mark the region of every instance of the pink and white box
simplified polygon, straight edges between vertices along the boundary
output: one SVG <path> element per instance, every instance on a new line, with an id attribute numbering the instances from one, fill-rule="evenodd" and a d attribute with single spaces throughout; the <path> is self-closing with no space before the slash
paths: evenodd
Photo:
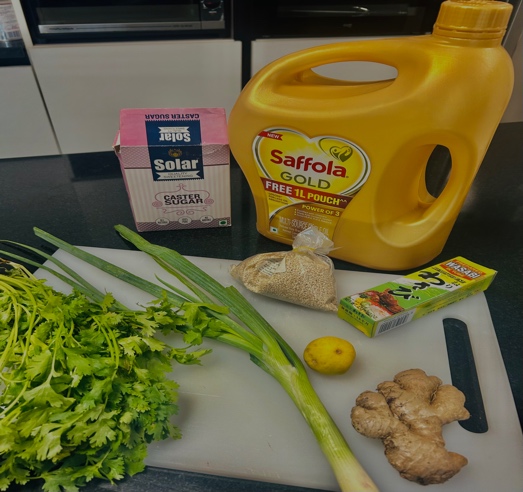
<path id="1" fill-rule="evenodd" d="M 148 231 L 220 227 L 231 226 L 230 167 L 230 157 L 225 110 L 221 108 L 186 108 L 180 109 L 124 109 L 120 111 L 120 128 L 114 142 L 113 147 L 119 159 L 137 230 Z"/>

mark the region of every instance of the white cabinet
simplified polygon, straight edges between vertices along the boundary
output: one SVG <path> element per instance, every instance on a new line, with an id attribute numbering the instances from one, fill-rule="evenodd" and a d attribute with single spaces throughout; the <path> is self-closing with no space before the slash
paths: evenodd
<path id="1" fill-rule="evenodd" d="M 165 108 L 224 107 L 229 114 L 241 90 L 241 43 L 230 40 L 198 40 L 183 41 L 172 41 L 63 45 L 42 45 L 30 47 L 28 51 L 61 149 L 64 154 L 71 153 L 106 151 L 110 150 L 119 125 L 119 111 L 123 108 Z"/>
<path id="2" fill-rule="evenodd" d="M 517 44 L 512 58 L 514 65 L 514 86 L 513 93 L 501 122 L 516 122 L 523 121 L 523 35 L 521 35 Z"/>
<path id="3" fill-rule="evenodd" d="M 0 68 L 0 158 L 8 158 L 25 157 L 41 155 L 55 155 L 60 153 L 32 70 L 30 66 L 9 66 Z"/>

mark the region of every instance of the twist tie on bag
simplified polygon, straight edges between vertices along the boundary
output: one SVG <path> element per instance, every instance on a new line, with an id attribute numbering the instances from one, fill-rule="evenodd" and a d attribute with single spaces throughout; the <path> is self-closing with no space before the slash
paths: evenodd
<path id="1" fill-rule="evenodd" d="M 334 249 L 334 243 L 313 225 L 298 234 L 294 239 L 291 251 L 258 254 L 248 258 L 239 264 L 232 267 L 230 272 L 232 276 L 252 292 L 313 309 L 337 312 L 337 291 L 333 264 L 327 254 Z"/>
<path id="2" fill-rule="evenodd" d="M 334 249 L 334 243 L 329 238 L 319 231 L 317 227 L 311 226 L 295 236 L 292 247 L 297 250 L 301 249 L 305 249 L 321 255 L 327 255 Z"/>

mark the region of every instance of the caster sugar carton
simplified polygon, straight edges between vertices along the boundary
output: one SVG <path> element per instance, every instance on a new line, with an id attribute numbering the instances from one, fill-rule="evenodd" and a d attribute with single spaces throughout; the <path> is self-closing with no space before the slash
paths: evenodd
<path id="1" fill-rule="evenodd" d="M 497 272 L 472 262 L 462 257 L 452 259 L 369 289 L 359 293 L 342 298 L 338 310 L 338 316 L 353 325 L 369 337 L 373 337 L 405 324 L 439 309 L 482 291 L 486 290 L 493 280 Z"/>
<path id="2" fill-rule="evenodd" d="M 137 231 L 151 231 L 219 227 L 231 226 L 230 167 L 230 157 L 225 110 L 221 108 L 185 108 L 181 109 L 123 109 L 120 113 L 120 127 L 115 139 L 113 147 L 119 159 Z"/>

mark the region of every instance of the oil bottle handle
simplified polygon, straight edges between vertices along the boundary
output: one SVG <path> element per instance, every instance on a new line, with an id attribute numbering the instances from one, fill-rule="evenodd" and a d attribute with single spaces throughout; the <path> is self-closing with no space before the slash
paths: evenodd
<path id="1" fill-rule="evenodd" d="M 473 154 L 468 150 L 463 142 L 449 147 L 452 157 L 452 166 L 449 175 L 449 179 L 441 193 L 428 208 L 424 215 L 426 220 L 439 222 L 448 220 L 451 215 L 457 216 L 473 182 L 481 161 L 479 161 L 475 166 Z"/>
<path id="2" fill-rule="evenodd" d="M 271 80 L 276 84 L 288 81 L 296 81 L 296 76 L 317 67 L 333 63 L 359 61 L 379 63 L 392 66 L 398 69 L 400 65 L 406 65 L 408 58 L 407 50 L 403 40 L 389 39 L 385 40 L 378 39 L 374 40 L 353 41 L 323 45 L 303 50 L 283 57 L 268 65 L 262 72 L 265 80 Z M 404 45 L 404 49 L 400 49 L 400 45 Z"/>
<path id="3" fill-rule="evenodd" d="M 375 212 L 381 238 L 386 242 L 393 244 L 397 247 L 407 247 L 419 242 L 428 241 L 436 241 L 441 234 L 447 236 L 451 229 L 458 215 L 479 167 L 476 156 L 465 142 L 448 145 L 452 159 L 451 169 L 448 181 L 438 198 L 431 197 L 426 188 L 423 180 L 427 162 L 423 156 L 419 155 L 419 159 L 404 152 L 401 162 L 404 172 L 413 177 L 407 185 L 404 174 L 397 174 L 400 162 L 392 162 L 382 176 L 376 194 L 382 204 L 387 203 L 386 207 L 378 206 Z M 402 185 L 404 189 L 402 200 L 398 199 L 397 191 Z M 409 169 L 404 169 L 406 163 Z M 413 152 L 417 150 L 415 145 Z"/>

